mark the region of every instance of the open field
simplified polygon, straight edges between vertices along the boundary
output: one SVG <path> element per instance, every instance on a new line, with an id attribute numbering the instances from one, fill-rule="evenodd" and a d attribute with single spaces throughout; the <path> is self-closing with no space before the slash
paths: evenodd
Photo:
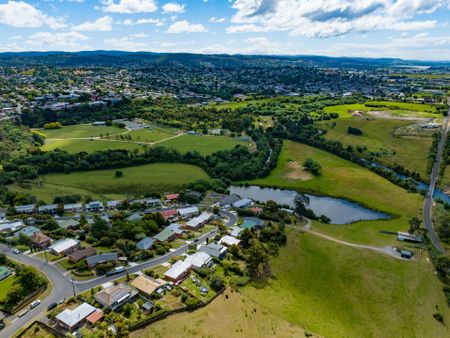
<path id="1" fill-rule="evenodd" d="M 323 122 L 318 125 L 328 132 L 324 135 L 327 139 L 339 141 L 345 146 L 350 145 L 354 147 L 361 146 L 365 146 L 368 151 L 375 152 L 381 154 L 376 160 L 391 166 L 399 164 L 410 170 L 417 171 L 423 179 L 427 179 L 427 168 L 428 160 L 427 155 L 432 143 L 432 132 L 428 131 L 419 132 L 410 136 L 397 135 L 414 122 L 402 120 L 358 117 L 349 117 L 332 121 L 337 124 L 335 126 L 330 122 Z M 363 131 L 363 135 L 350 135 L 347 131 L 348 127 L 358 128 Z"/>
<path id="2" fill-rule="evenodd" d="M 408 221 L 410 217 L 416 216 L 422 202 L 422 197 L 418 194 L 410 193 L 364 168 L 326 152 L 300 143 L 285 141 L 276 167 L 268 177 L 252 181 L 248 183 L 266 186 L 277 186 L 281 188 L 294 189 L 313 193 L 345 198 L 357 202 L 373 209 L 386 212 L 395 216 L 391 220 L 385 220 L 358 222 L 347 225 L 339 225 L 321 224 L 320 231 L 329 233 L 336 237 L 356 243 L 370 243 L 380 245 L 386 245 L 388 241 L 395 242 L 394 236 L 387 236 L 379 233 L 380 230 L 398 231 L 408 229 Z M 305 181 L 296 177 L 303 177 L 300 172 L 294 177 L 292 171 L 292 160 L 297 164 L 301 172 L 301 166 L 306 158 L 311 158 L 319 162 L 322 167 L 322 174 Z"/>
<path id="3" fill-rule="evenodd" d="M 143 146 L 135 143 L 123 142 L 118 141 L 98 140 L 71 139 L 69 140 L 47 140 L 45 144 L 41 148 L 42 150 L 47 151 L 51 151 L 57 148 L 72 153 L 83 152 L 91 152 L 109 149 L 115 150 L 116 149 L 120 149 L 135 150 L 133 149 L 144 150 Z"/>
<path id="4" fill-rule="evenodd" d="M 120 169 L 124 175 L 120 178 L 114 177 L 115 169 L 107 170 L 99 170 L 84 172 L 79 172 L 68 174 L 51 174 L 40 176 L 44 186 L 47 184 L 71 188 L 81 189 L 99 194 L 141 194 L 152 191 L 173 191 L 190 182 L 200 179 L 208 179 L 208 175 L 200 168 L 195 166 L 183 164 L 177 164 L 157 163 Z"/>
<path id="5" fill-rule="evenodd" d="M 187 312 L 170 316 L 166 319 L 154 323 L 143 329 L 131 333 L 131 337 L 135 338 L 154 337 L 221 337 L 225 338 L 238 337 L 305 337 L 304 329 L 290 323 L 271 311 L 262 308 L 255 302 L 244 295 L 232 291 L 228 289 L 225 294 L 218 297 L 211 303 L 207 306 L 191 313 Z"/>
<path id="6" fill-rule="evenodd" d="M 371 252 L 347 247 L 307 234 L 294 233 L 296 230 L 288 230 L 288 242 L 271 264 L 274 277 L 268 284 L 261 288 L 247 287 L 241 289 L 243 294 L 259 305 L 267 312 L 298 326 L 306 327 L 311 331 L 327 337 L 448 337 L 450 333 L 448 325 L 437 322 L 433 317 L 437 307 L 445 318 L 450 318 L 450 313 L 439 281 L 433 274 L 432 264 L 426 261 L 425 257 L 416 262 L 405 262 Z M 186 320 L 183 324 L 188 328 L 194 326 L 194 321 L 189 325 Z"/>
<path id="7" fill-rule="evenodd" d="M 57 336 L 52 332 L 44 326 L 36 322 L 35 321 L 28 329 L 24 331 L 18 336 L 16 337 L 25 338 L 57 338 Z"/>
<path id="8" fill-rule="evenodd" d="M 144 142 L 154 142 L 169 138 L 175 135 L 176 135 L 176 133 L 172 131 L 167 129 L 158 128 L 154 128 L 152 129 L 147 129 L 135 130 L 128 132 L 130 133 L 127 134 L 131 136 L 133 141 Z"/>
<path id="9" fill-rule="evenodd" d="M 174 148 L 183 153 L 190 151 L 197 151 L 203 155 L 207 155 L 215 152 L 221 150 L 233 149 L 237 145 L 245 145 L 250 146 L 249 142 L 240 141 L 240 139 L 223 136 L 200 136 L 184 135 L 179 137 L 168 140 L 157 144 L 158 146 L 162 146 L 170 148 Z"/>
<path id="10" fill-rule="evenodd" d="M 9 290 L 12 288 L 16 278 L 12 275 L 9 276 L 1 281 L 0 282 L 0 301 L 6 300 L 5 299 Z"/>
<path id="11" fill-rule="evenodd" d="M 405 77 L 415 78 L 434 79 L 450 79 L 450 74 L 430 74 L 412 73 L 400 73 L 396 74 L 389 74 L 390 76 Z"/>
<path id="12" fill-rule="evenodd" d="M 110 135 L 126 132 L 128 130 L 110 126 L 103 126 L 81 125 L 73 125 L 71 126 L 64 126 L 59 129 L 49 129 L 47 130 L 43 129 L 39 129 L 39 131 L 46 135 L 50 139 L 80 138 L 98 137 L 101 135 L 111 134 Z"/>

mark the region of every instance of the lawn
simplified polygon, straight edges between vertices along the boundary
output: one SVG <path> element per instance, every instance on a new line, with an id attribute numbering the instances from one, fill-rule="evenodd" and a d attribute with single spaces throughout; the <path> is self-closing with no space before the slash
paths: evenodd
<path id="1" fill-rule="evenodd" d="M 151 128 L 153 129 L 148 129 L 134 130 L 128 133 L 132 138 L 133 141 L 142 142 L 154 142 L 163 140 L 176 135 L 176 133 L 172 131 L 167 129 L 157 128 Z"/>
<path id="2" fill-rule="evenodd" d="M 237 145 L 245 145 L 250 146 L 250 142 L 245 142 L 238 139 L 224 136 L 206 136 L 208 135 L 200 136 L 188 135 L 184 135 L 179 137 L 168 140 L 157 144 L 156 145 L 170 148 L 174 148 L 183 153 L 190 151 L 197 151 L 203 155 L 208 155 L 217 151 L 222 150 L 232 149 Z"/>
<path id="3" fill-rule="evenodd" d="M 16 337 L 21 338 L 57 338 L 58 336 L 56 335 L 44 326 L 38 322 L 34 322 L 27 330 L 23 332 L 18 336 Z"/>
<path id="4" fill-rule="evenodd" d="M 405 262 L 365 250 L 355 249 L 306 234 L 295 233 L 288 231 L 288 245 L 282 248 L 272 263 L 273 280 L 263 287 L 256 288 L 249 286 L 242 289 L 242 294 L 261 306 L 263 310 L 295 325 L 306 327 L 313 332 L 328 337 L 449 337 L 450 333 L 448 325 L 437 322 L 433 317 L 437 307 L 445 318 L 450 318 L 450 311 L 445 299 L 440 282 L 433 274 L 433 265 L 423 257 L 418 262 Z M 190 327 L 185 320 L 184 327 Z"/>
<path id="5" fill-rule="evenodd" d="M 115 169 L 107 170 L 99 170 L 66 174 L 61 173 L 44 175 L 39 178 L 44 182 L 44 188 L 47 184 L 72 188 L 82 189 L 93 193 L 102 194 L 143 194 L 150 191 L 155 191 L 164 192 L 177 190 L 188 183 L 200 179 L 208 179 L 208 175 L 200 168 L 196 166 L 184 164 L 176 164 L 158 163 L 119 169 L 123 172 L 123 177 L 115 178 Z"/>
<path id="6" fill-rule="evenodd" d="M 114 134 L 126 132 L 128 130 L 110 126 L 103 126 L 81 125 L 72 125 L 70 126 L 64 126 L 59 129 L 49 129 L 47 130 L 43 129 L 39 129 L 39 131 L 46 135 L 48 139 L 55 139 L 78 138 L 84 138 L 97 137 L 108 134 L 112 135 Z"/>
<path id="7" fill-rule="evenodd" d="M 420 194 L 410 193 L 364 168 L 324 151 L 300 143 L 285 141 L 276 167 L 268 177 L 251 181 L 248 183 L 266 186 L 277 186 L 281 188 L 293 189 L 323 195 L 345 198 L 357 202 L 370 208 L 394 215 L 391 220 L 358 222 L 347 225 L 323 225 L 320 230 L 324 232 L 328 232 L 340 238 L 358 243 L 371 243 L 383 245 L 388 241 L 396 240 L 379 233 L 380 229 L 392 231 L 407 230 L 409 218 L 415 216 L 421 206 L 422 200 Z M 306 158 L 311 158 L 319 162 L 322 167 L 322 174 L 318 176 L 305 176 L 301 166 Z M 302 180 L 309 177 L 310 179 Z"/>
<path id="8" fill-rule="evenodd" d="M 16 278 L 14 275 L 10 275 L 10 276 L 0 281 L 0 302 L 6 299 L 7 294 L 9 290 L 13 287 L 14 281 L 15 283 Z"/>
<path id="9" fill-rule="evenodd" d="M 219 338 L 248 337 L 305 337 L 305 332 L 303 328 L 296 326 L 281 318 L 276 314 L 261 308 L 258 304 L 247 297 L 235 291 L 228 290 L 205 307 L 192 312 L 186 312 L 171 316 L 166 319 L 154 323 L 143 329 L 131 333 L 131 338 L 157 337 L 215 337 Z"/>
<path id="10" fill-rule="evenodd" d="M 377 152 L 382 155 L 376 160 L 392 166 L 397 163 L 411 170 L 419 172 L 423 179 L 427 179 L 427 166 L 428 160 L 427 155 L 432 143 L 432 132 L 420 132 L 410 136 L 399 136 L 396 132 L 411 125 L 413 122 L 403 120 L 357 117 L 335 119 L 336 127 L 330 122 L 318 124 L 323 129 L 328 131 L 325 135 L 327 139 L 340 141 L 345 146 L 366 146 L 368 151 Z M 361 129 L 364 134 L 359 136 L 354 135 L 350 135 L 346 132 L 348 127 L 353 127 Z"/>
<path id="11" fill-rule="evenodd" d="M 122 149 L 133 150 L 135 149 L 142 150 L 145 148 L 143 146 L 135 143 L 129 142 L 125 142 L 109 140 L 101 139 L 87 140 L 81 139 L 71 139 L 67 140 L 47 140 L 45 144 L 40 148 L 44 151 L 51 151 L 57 148 L 66 151 L 70 153 L 85 152 L 91 152 L 104 150 L 111 149 L 113 150 L 118 149 Z"/>
<path id="12" fill-rule="evenodd" d="M 440 180 L 440 185 L 444 191 L 446 191 L 449 195 L 450 193 L 450 165 L 447 165 L 443 176 Z"/>

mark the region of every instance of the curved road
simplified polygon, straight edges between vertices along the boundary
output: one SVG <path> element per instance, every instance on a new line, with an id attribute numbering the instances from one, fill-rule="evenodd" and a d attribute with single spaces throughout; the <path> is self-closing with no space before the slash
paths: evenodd
<path id="1" fill-rule="evenodd" d="M 24 254 L 14 254 L 8 246 L 0 243 L 0 250 L 10 258 L 23 264 L 32 266 L 41 271 L 47 276 L 52 286 L 50 293 L 42 302 L 39 306 L 31 310 L 22 317 L 12 316 L 8 319 L 12 321 L 0 332 L 0 337 L 10 337 L 21 328 L 26 326 L 26 324 L 32 320 L 45 317 L 45 313 L 47 306 L 51 304 L 81 293 L 102 284 L 116 280 L 125 276 L 127 272 L 110 276 L 104 276 L 86 281 L 73 281 L 63 274 L 55 265 L 49 264 L 38 259 Z M 189 244 L 186 244 L 164 255 L 136 265 L 127 268 L 128 273 L 135 273 L 142 270 L 148 269 L 166 262 L 172 258 L 180 255 L 188 251 Z M 230 212 L 224 211 L 220 211 L 220 215 L 229 218 L 225 226 L 230 227 L 237 223 L 237 216 Z M 197 244 L 201 244 L 209 238 L 213 237 L 217 234 L 217 229 L 215 229 L 198 237 Z"/>
<path id="2" fill-rule="evenodd" d="M 440 142 L 438 146 L 436 157 L 431 174 L 430 185 L 426 196 L 424 202 L 423 215 L 424 223 L 426 227 L 429 234 L 430 239 L 433 245 L 440 253 L 444 253 L 445 251 L 441 244 L 437 235 L 434 230 L 432 220 L 432 216 L 433 196 L 435 188 L 439 173 L 440 163 L 442 159 L 443 154 L 447 137 L 449 127 L 450 111 L 450 107 L 448 114 L 443 124 L 441 134 L 441 138 Z M 450 99 L 448 101 L 450 104 Z"/>

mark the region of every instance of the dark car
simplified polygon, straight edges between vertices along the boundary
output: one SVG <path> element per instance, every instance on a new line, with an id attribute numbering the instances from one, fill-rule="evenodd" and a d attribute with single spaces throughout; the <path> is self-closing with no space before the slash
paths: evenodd
<path id="1" fill-rule="evenodd" d="M 50 303 L 52 304 L 48 305 L 47 310 L 49 311 L 53 309 L 57 306 L 57 303 Z"/>

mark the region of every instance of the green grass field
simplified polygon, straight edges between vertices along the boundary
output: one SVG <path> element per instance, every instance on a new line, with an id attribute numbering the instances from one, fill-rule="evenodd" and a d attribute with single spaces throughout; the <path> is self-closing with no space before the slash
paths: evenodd
<path id="1" fill-rule="evenodd" d="M 215 152 L 221 150 L 233 149 L 237 145 L 243 145 L 250 146 L 250 143 L 241 141 L 236 138 L 234 138 L 223 136 L 202 136 L 182 135 L 182 136 L 156 144 L 159 146 L 162 146 L 170 148 L 174 148 L 183 153 L 190 151 L 197 151 L 203 155 L 207 155 Z"/>
<path id="2" fill-rule="evenodd" d="M 124 174 L 122 178 L 116 178 L 114 174 L 116 169 L 108 170 L 100 170 L 67 174 L 52 174 L 41 176 L 44 187 L 60 186 L 69 189 L 74 188 L 83 190 L 98 194 L 142 194 L 147 192 L 156 191 L 162 192 L 169 191 L 174 191 L 190 182 L 200 179 L 208 179 L 208 175 L 200 168 L 195 166 L 183 164 L 172 164 L 160 163 L 131 167 L 120 169 Z"/>
<path id="3" fill-rule="evenodd" d="M 47 140 L 45 144 L 41 148 L 42 150 L 47 151 L 51 151 L 57 148 L 71 153 L 75 153 L 83 151 L 86 152 L 91 152 L 109 149 L 120 149 L 135 150 L 133 149 L 144 150 L 143 146 L 135 143 L 123 142 L 118 141 L 98 140 L 85 140 L 72 139 L 68 140 Z"/>
<path id="4" fill-rule="evenodd" d="M 450 194 L 450 165 L 447 165 L 443 176 L 440 180 L 440 182 L 439 184 L 443 190 Z"/>
<path id="5" fill-rule="evenodd" d="M 331 234 L 336 237 L 357 243 L 369 243 L 381 245 L 396 241 L 393 236 L 387 236 L 379 233 L 380 230 L 398 231 L 407 229 L 409 218 L 417 215 L 422 202 L 420 194 L 410 193 L 364 168 L 326 152 L 306 145 L 289 141 L 285 141 L 276 167 L 268 177 L 248 182 L 252 184 L 271 186 L 277 186 L 283 188 L 300 190 L 313 193 L 345 198 L 354 201 L 371 208 L 392 214 L 394 218 L 387 220 L 357 222 L 349 225 L 336 225 L 322 224 L 318 230 Z M 301 167 L 306 158 L 311 158 L 319 162 L 322 167 L 322 174 L 307 180 L 298 179 L 306 176 Z M 293 167 L 291 163 L 297 163 Z"/>
<path id="6" fill-rule="evenodd" d="M 417 262 L 406 262 L 368 251 L 348 247 L 306 234 L 292 233 L 296 230 L 288 230 L 288 245 L 282 248 L 272 263 L 273 278 L 264 288 L 244 287 L 242 293 L 260 306 L 267 312 L 298 326 L 306 327 L 311 331 L 326 337 L 448 337 L 450 333 L 448 325 L 437 322 L 433 317 L 437 307 L 445 318 L 450 318 L 450 311 L 445 299 L 440 282 L 433 274 L 433 266 L 424 257 Z"/>
<path id="7" fill-rule="evenodd" d="M 59 129 L 51 129 L 47 130 L 43 129 L 39 129 L 39 131 L 46 135 L 50 139 L 80 138 L 99 137 L 97 136 L 109 134 L 112 135 L 114 134 L 126 132 L 126 129 L 119 128 L 110 126 L 103 126 L 81 125 L 75 125 L 71 126 L 64 126 Z"/>
<path id="8" fill-rule="evenodd" d="M 128 132 L 130 133 L 127 134 L 131 136 L 133 141 L 142 142 L 154 142 L 163 140 L 173 136 L 176 135 L 176 132 L 167 129 L 157 128 L 152 128 L 154 129 L 149 129 L 135 130 Z"/>
<path id="9" fill-rule="evenodd" d="M 382 155 L 377 158 L 378 161 L 391 166 L 399 164 L 410 170 L 419 172 L 423 179 L 427 178 L 427 168 L 428 160 L 427 155 L 432 143 L 432 132 L 422 132 L 409 136 L 400 136 L 396 132 L 411 125 L 411 121 L 388 119 L 373 118 L 367 119 L 363 117 L 349 117 L 335 120 L 336 126 L 333 126 L 331 122 L 323 122 L 318 125 L 328 132 L 324 135 L 327 139 L 340 141 L 345 146 L 366 146 L 368 151 L 378 152 Z M 364 134 L 359 136 L 354 135 L 350 135 L 346 132 L 348 127 L 353 127 L 361 129 Z"/>
<path id="10" fill-rule="evenodd" d="M 16 278 L 14 278 L 16 277 L 11 275 L 1 281 L 0 282 L 0 302 L 6 299 L 7 294 L 10 289 L 12 288 Z"/>

